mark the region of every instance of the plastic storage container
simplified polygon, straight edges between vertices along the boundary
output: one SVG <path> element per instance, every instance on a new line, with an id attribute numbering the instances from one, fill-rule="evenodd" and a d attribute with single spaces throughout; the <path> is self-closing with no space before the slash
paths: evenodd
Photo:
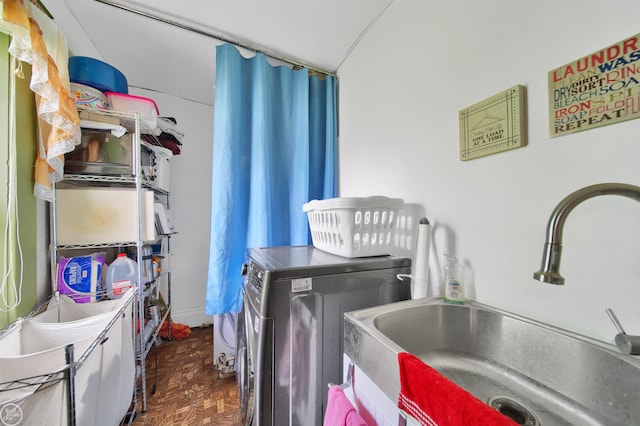
<path id="1" fill-rule="evenodd" d="M 138 207 L 137 191 L 133 188 L 106 188 L 94 187 L 96 188 L 56 189 L 56 207 L 55 224 L 57 231 L 57 245 L 63 245 L 124 243 L 136 241 L 139 237 L 138 228 L 138 215 L 131 212 L 136 212 Z M 143 228 L 142 240 L 147 241 L 155 240 L 154 191 L 142 190 L 142 210 L 140 211 Z"/>
<path id="2" fill-rule="evenodd" d="M 138 279 L 137 266 L 137 262 L 127 257 L 125 253 L 119 253 L 116 258 L 108 267 L 106 273 L 106 278 L 105 283 L 107 294 L 110 299 L 119 299 L 129 288 L 136 287 Z"/>
<path id="3" fill-rule="evenodd" d="M 403 207 L 404 203 L 402 199 L 378 196 L 360 198 L 356 197 L 346 197 L 323 200 L 314 200 L 303 205 L 303 211 L 307 212 L 313 243 L 315 247 L 327 252 L 347 257 L 363 257 L 389 254 L 393 244 L 398 210 Z"/>
<path id="4" fill-rule="evenodd" d="M 103 92 L 111 92 L 128 93 L 128 84 L 125 75 L 114 67 L 102 61 L 93 58 L 81 56 L 71 56 L 68 61 L 69 78 L 71 82 L 87 85 Z"/>
<path id="5" fill-rule="evenodd" d="M 147 128 L 146 130 L 155 130 L 157 127 L 157 119 L 159 115 L 159 111 L 156 104 L 152 99 L 143 97 L 112 92 L 106 92 L 105 95 L 106 95 L 111 109 L 117 111 L 128 113 L 139 113 L 142 121 L 144 121 L 140 124 Z"/>
<path id="6" fill-rule="evenodd" d="M 118 138 L 112 135 L 110 131 L 89 129 L 82 129 L 81 143 L 75 146 L 74 150 L 65 154 L 65 173 L 76 174 L 111 175 L 121 176 L 126 175 L 133 175 L 134 171 L 132 165 L 132 148 L 133 140 L 131 134 L 126 134 Z M 150 155 L 146 149 L 141 149 L 141 164 L 150 163 Z"/>

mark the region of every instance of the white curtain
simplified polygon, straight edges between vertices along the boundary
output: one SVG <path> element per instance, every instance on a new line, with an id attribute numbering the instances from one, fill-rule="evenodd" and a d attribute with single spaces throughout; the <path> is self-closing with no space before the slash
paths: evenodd
<path id="1" fill-rule="evenodd" d="M 64 154 L 73 150 L 80 140 L 79 116 L 69 89 L 68 62 L 68 49 L 66 40 L 54 21 L 49 18 L 33 4 L 20 0 L 0 0 L 2 7 L 2 17 L 0 21 L 0 31 L 9 34 L 12 38 L 9 51 L 13 57 L 19 61 L 31 64 L 32 68 L 30 87 L 35 94 L 39 127 L 39 143 L 38 156 L 35 163 L 35 179 L 34 194 L 39 198 L 51 201 L 53 196 L 51 183 L 63 179 Z M 21 66 L 17 65 L 16 76 L 21 77 Z M 15 143 L 15 131 L 10 136 L 10 143 Z"/>

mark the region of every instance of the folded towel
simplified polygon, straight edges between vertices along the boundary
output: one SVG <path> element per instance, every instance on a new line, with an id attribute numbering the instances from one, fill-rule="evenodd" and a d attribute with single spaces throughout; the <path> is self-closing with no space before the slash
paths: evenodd
<path id="1" fill-rule="evenodd" d="M 358 413 L 344 393 L 343 389 L 339 386 L 336 385 L 329 388 L 327 406 L 324 419 L 323 426 L 367 426 L 367 424 Z"/>
<path id="2" fill-rule="evenodd" d="M 176 127 L 176 123 L 175 119 L 169 118 L 159 117 L 157 120 L 157 124 L 162 133 L 170 134 L 175 137 L 177 141 L 181 143 L 184 142 L 185 134 Z"/>
<path id="3" fill-rule="evenodd" d="M 510 426 L 518 424 L 481 401 L 471 394 L 452 382 L 418 358 L 408 353 L 399 353 L 398 358 L 400 373 L 401 392 L 399 397 L 398 406 L 417 419 L 422 425 L 433 426 L 467 426 L 471 425 L 494 426 Z"/>

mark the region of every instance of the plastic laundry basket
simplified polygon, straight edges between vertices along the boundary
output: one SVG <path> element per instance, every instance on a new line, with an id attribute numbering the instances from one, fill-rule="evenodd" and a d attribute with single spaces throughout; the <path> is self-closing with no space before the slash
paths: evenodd
<path id="1" fill-rule="evenodd" d="M 314 200 L 303 205 L 303 211 L 307 212 L 310 229 L 314 246 L 324 251 L 346 257 L 363 257 L 389 254 L 393 243 L 393 236 L 396 225 L 398 210 L 404 206 L 404 201 L 400 199 L 381 196 L 363 197 L 346 197 L 323 200 Z"/>

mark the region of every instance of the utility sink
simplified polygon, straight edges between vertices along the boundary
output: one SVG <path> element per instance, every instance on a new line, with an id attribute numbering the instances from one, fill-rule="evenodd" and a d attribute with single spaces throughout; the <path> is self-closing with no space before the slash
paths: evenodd
<path id="1" fill-rule="evenodd" d="M 345 352 L 379 387 L 393 401 L 397 401 L 400 389 L 397 355 L 400 351 L 411 353 L 484 402 L 523 425 L 585 425 L 620 426 L 640 425 L 640 357 L 620 354 L 614 346 L 476 302 L 468 302 L 463 305 L 448 304 L 437 298 L 427 298 L 379 306 L 345 314 Z"/>

